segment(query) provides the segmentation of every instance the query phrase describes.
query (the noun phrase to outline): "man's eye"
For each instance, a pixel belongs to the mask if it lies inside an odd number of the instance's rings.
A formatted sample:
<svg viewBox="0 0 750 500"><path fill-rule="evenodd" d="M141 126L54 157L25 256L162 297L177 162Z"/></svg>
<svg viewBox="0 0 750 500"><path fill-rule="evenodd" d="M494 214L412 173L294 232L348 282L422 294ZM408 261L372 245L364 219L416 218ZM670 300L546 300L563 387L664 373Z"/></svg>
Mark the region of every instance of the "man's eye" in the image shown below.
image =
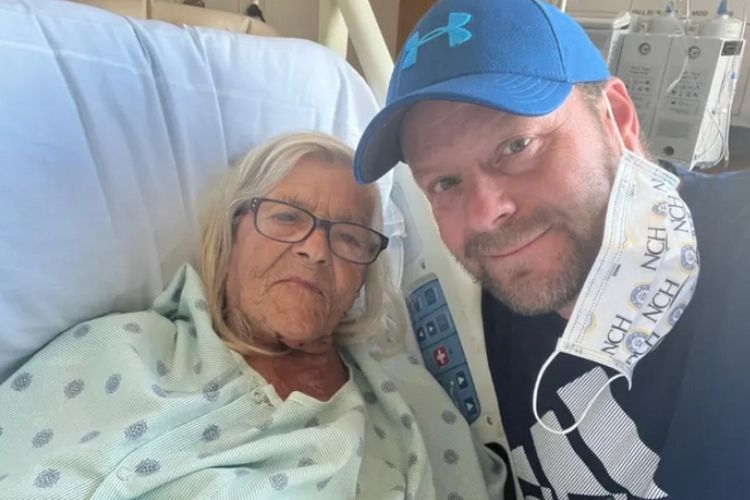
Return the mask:
<svg viewBox="0 0 750 500"><path fill-rule="evenodd" d="M532 141L532 138L524 137L513 140L507 144L505 146L502 151L502 155L510 155L519 153L526 149Z"/></svg>
<svg viewBox="0 0 750 500"><path fill-rule="evenodd" d="M456 178L450 177L445 177L447 178L442 178L437 181L433 187L433 191L438 194L446 191L454 187L461 182Z"/></svg>

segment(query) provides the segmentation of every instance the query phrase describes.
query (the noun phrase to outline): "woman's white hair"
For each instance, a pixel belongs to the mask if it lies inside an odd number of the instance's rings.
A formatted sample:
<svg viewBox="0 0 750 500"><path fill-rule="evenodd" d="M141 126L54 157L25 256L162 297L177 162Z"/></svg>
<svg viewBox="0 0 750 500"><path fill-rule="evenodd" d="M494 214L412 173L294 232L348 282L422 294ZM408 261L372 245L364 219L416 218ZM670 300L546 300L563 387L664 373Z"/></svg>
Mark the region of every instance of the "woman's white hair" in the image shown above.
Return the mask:
<svg viewBox="0 0 750 500"><path fill-rule="evenodd" d="M209 213L203 236L202 271L210 311L215 330L232 349L243 354L257 353L276 354L252 345L252 332L242 314L227 307L226 288L230 258L240 214L247 208L252 198L265 196L306 156L351 168L354 151L333 137L315 132L300 132L277 137L251 151L231 169L220 184L214 204ZM393 302L393 293L389 290L386 265L382 256L367 268L362 293L364 293L364 311L345 314L333 333L334 343L340 345L368 341L385 330L385 304ZM377 186L368 186L375 203L370 227L382 232L383 228L381 203Z"/></svg>

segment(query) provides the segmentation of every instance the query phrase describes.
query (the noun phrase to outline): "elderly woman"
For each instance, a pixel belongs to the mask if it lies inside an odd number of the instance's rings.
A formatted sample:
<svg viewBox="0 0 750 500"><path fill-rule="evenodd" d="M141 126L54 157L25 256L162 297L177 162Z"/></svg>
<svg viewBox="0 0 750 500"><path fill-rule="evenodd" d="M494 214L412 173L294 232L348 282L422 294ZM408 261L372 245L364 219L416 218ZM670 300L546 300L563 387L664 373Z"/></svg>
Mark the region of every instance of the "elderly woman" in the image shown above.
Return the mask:
<svg viewBox="0 0 750 500"><path fill-rule="evenodd" d="M421 366L397 356L389 360L389 377L372 351L387 348L384 307L388 296L383 264L378 258L389 242L380 232L380 203L376 188L356 185L351 172L352 150L320 134L304 133L279 138L249 154L226 177L204 234L202 281L193 269L185 265L149 311L105 316L71 328L48 345L0 387L0 492L3 499L82 498L350 499L488 499L487 483L501 484L505 470L472 442L468 427L442 391ZM404 322L392 319L393 331L404 332Z"/></svg>

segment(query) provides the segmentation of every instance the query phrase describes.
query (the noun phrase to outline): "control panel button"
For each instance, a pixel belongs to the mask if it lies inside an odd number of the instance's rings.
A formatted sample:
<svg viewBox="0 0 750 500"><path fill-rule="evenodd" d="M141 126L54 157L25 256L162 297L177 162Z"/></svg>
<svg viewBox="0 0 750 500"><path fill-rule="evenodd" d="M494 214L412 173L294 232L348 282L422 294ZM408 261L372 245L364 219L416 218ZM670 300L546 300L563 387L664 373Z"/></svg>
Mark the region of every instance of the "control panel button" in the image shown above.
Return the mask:
<svg viewBox="0 0 750 500"><path fill-rule="evenodd" d="M464 407L468 416L473 416L477 415L478 411L478 407L473 397L469 397L464 399Z"/></svg>
<svg viewBox="0 0 750 500"><path fill-rule="evenodd" d="M447 350L444 346L440 346L433 351L433 358L438 367L442 367L447 365L450 361L450 357Z"/></svg>
<svg viewBox="0 0 750 500"><path fill-rule="evenodd" d="M416 329L416 333L417 339L420 344L425 342L427 338L425 329L423 327L419 327Z"/></svg>
<svg viewBox="0 0 750 500"><path fill-rule="evenodd" d="M426 323L426 330L429 336L432 337L436 335L437 334L437 330L436 326L434 322L431 321Z"/></svg>
<svg viewBox="0 0 750 500"><path fill-rule="evenodd" d="M447 331L450 327L448 320L444 314L439 314L436 320L438 328L442 331Z"/></svg>
<svg viewBox="0 0 750 500"><path fill-rule="evenodd" d="M458 386L459 389L464 389L468 387L468 380L464 372L462 371L458 371L455 376L456 382Z"/></svg>
<svg viewBox="0 0 750 500"><path fill-rule="evenodd" d="M425 294L425 298L428 306L434 305L437 301L437 297L434 289L430 288L426 290Z"/></svg>
<svg viewBox="0 0 750 500"><path fill-rule="evenodd" d="M419 314L421 311L421 306L419 298L415 296L415 297L412 298L412 307L415 313Z"/></svg>

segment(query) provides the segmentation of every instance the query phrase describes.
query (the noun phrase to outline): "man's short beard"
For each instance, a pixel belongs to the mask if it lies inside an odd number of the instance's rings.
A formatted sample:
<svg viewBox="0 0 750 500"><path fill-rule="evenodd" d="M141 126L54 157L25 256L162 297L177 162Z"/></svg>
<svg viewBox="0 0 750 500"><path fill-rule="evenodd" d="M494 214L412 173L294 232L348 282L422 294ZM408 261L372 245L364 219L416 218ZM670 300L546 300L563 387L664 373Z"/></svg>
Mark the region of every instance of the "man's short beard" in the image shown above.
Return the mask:
<svg viewBox="0 0 750 500"><path fill-rule="evenodd" d="M503 286L492 278L489 270L482 263L474 276L481 286L509 308L518 314L528 316L533 316L560 310L573 303L580 292L590 269L596 257L598 248L592 252L575 254L575 250L570 256L568 264L562 263L559 273L544 276L541 281L519 284L512 288ZM521 274L527 274L531 269L523 269L519 267L515 272Z"/></svg>
<svg viewBox="0 0 750 500"><path fill-rule="evenodd" d="M557 222L553 224L553 229L564 231L570 243L569 250L564 256L557 273L547 275L530 282L524 276L534 271L533 264L522 264L504 268L503 276L523 280L511 286L503 286L493 275L485 260L479 257L484 253L482 249L492 248L493 240L498 242L516 239L536 224L533 220L526 220L521 226L515 227L511 230L513 234L481 234L474 237L467 245L465 253L470 259L462 263L468 272L488 291L496 298L518 314L532 316L559 310L572 303L579 293L591 267L595 261L601 241L601 233L582 235ZM549 222L551 218L547 215L543 218ZM541 215L533 218L539 220ZM559 215L553 218L560 219Z"/></svg>

